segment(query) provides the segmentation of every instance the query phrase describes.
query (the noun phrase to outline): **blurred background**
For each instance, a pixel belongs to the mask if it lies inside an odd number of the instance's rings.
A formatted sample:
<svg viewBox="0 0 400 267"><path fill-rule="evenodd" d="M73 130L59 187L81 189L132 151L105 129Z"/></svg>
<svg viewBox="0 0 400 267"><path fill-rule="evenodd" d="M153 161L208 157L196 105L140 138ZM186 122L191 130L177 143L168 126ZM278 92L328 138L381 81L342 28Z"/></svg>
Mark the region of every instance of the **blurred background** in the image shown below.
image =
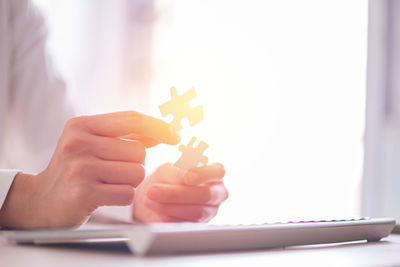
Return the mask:
<svg viewBox="0 0 400 267"><path fill-rule="evenodd" d="M191 128L186 121L181 132L185 144L193 135L211 146L205 153L211 162L223 162L227 171L225 182L230 192L230 199L222 206L213 223L250 223L304 219L360 217L360 199L363 156L363 139L365 115L365 94L367 42L367 1L325 0L250 0L246 1L224 0L120 0L116 1L96 0L34 0L46 17L49 30L49 50L68 84L70 96L79 114L91 114L133 109L161 118L158 106L170 99L170 87L175 86L180 94L194 87L198 96L192 104L202 104L205 112L203 121ZM148 151L147 167L148 173L164 162L174 162L180 157L177 148L161 145Z"/></svg>

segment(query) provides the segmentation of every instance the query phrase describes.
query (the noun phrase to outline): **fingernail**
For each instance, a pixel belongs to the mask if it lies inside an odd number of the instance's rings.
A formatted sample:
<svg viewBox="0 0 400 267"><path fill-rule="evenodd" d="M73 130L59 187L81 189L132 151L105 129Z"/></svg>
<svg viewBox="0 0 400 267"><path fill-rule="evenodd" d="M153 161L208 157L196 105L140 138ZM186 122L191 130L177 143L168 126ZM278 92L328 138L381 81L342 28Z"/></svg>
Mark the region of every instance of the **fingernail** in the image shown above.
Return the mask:
<svg viewBox="0 0 400 267"><path fill-rule="evenodd" d="M160 196L161 192L161 190L157 187L152 187L148 192L147 194L149 198L154 199L158 198Z"/></svg>
<svg viewBox="0 0 400 267"><path fill-rule="evenodd" d="M188 184L196 184L196 183L198 179L198 174L191 172L187 175L186 179Z"/></svg>

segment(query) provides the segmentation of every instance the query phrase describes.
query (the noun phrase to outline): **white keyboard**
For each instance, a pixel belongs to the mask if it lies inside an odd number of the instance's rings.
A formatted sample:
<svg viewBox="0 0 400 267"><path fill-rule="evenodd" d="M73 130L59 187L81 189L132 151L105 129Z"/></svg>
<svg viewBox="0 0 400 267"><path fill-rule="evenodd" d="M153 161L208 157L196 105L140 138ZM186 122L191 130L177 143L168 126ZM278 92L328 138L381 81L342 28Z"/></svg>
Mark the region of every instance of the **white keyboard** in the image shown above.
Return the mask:
<svg viewBox="0 0 400 267"><path fill-rule="evenodd" d="M395 220L388 218L359 218L361 219L318 221L307 221L249 225L228 225L220 226L196 223L164 223L144 225L112 225L93 228L84 227L74 230L57 230L5 231L4 236L11 242L41 244L56 244L80 242L109 242L117 240L126 242L131 251L137 255L143 255L149 253L165 253L211 251L264 249L298 245L305 245L356 241L360 240L377 241L391 233L395 225Z"/></svg>

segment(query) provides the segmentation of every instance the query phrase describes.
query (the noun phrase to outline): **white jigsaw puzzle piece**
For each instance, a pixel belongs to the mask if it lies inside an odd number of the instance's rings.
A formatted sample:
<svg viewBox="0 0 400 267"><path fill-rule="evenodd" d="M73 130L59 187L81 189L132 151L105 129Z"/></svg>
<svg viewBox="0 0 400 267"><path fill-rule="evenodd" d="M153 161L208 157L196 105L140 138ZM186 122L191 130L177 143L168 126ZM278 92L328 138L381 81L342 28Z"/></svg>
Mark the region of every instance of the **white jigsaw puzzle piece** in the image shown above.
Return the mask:
<svg viewBox="0 0 400 267"><path fill-rule="evenodd" d="M196 93L194 89L192 89L180 96L178 95L175 87L171 87L171 99L165 103L159 106L159 109L163 117L165 117L169 114L173 114L174 118L170 125L177 131L180 131L182 128L181 121L183 118L187 118L191 126L193 126L203 119L203 108L201 105L194 107L190 107L189 102L196 97Z"/></svg>
<svg viewBox="0 0 400 267"><path fill-rule="evenodd" d="M196 140L196 137L192 137L190 141L187 146L181 145L178 148L182 153L181 157L178 160L174 165L180 169L177 176L179 179L183 175L185 171L200 164L206 165L208 161L207 157L203 155L204 151L209 147L209 145L203 141L200 141L197 147L193 147Z"/></svg>

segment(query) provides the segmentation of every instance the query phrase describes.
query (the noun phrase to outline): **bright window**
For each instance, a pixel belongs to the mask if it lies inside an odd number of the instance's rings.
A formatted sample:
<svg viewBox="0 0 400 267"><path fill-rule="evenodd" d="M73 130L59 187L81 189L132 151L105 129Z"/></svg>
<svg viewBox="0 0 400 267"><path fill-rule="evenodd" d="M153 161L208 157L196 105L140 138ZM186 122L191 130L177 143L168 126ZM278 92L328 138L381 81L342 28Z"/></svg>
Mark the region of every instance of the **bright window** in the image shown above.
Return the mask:
<svg viewBox="0 0 400 267"><path fill-rule="evenodd" d="M230 191L230 199L222 208L215 222L247 221L252 222L307 218L353 217L359 215L359 197L363 151L362 142L364 126L367 12L367 1L257 1L157 1L157 10L162 14L156 25L154 47L154 64L156 69L153 86L152 107L168 99L168 88L173 85L182 92L194 87L199 95L198 102L204 105L205 119L192 129L184 129L182 133L187 143L192 135L210 143L207 153L211 161L220 161L225 164L227 172L226 183Z"/></svg>
<svg viewBox="0 0 400 267"><path fill-rule="evenodd" d="M205 112L204 120L191 129L186 123L182 132L184 144L194 135L211 146L206 152L210 160L224 162L227 172L225 183L230 191L230 199L222 207L214 223L254 222L315 218L352 217L360 215L359 207L363 146L367 28L367 1L273 0L250 0L246 1L210 0L171 1L155 0L154 5L156 18L153 27L152 57L153 75L145 111L160 118L157 106L169 99L169 88L174 85L180 93L195 87L198 97L193 104L203 104ZM90 107L89 112L101 112L135 107L125 95L127 91L114 89L126 85L117 74L121 73L121 62L107 62L112 59L123 60L124 51L117 57L110 53L94 53L84 38L92 38L96 29L71 24L70 14L47 12L53 31L57 32L51 38L57 59L68 77L75 79L75 101L82 106ZM94 35L101 46L110 45L108 51L119 51L118 42L128 42L123 38L106 39L108 35L123 34L119 13L125 14L124 1L87 1L61 1L80 16L75 21L85 24L88 16L106 25L101 34ZM166 161L174 161L180 156L176 148L162 146L149 150L148 169L152 169ZM59 53L67 49L59 33L66 29L71 32L76 31L79 42L70 34L70 45L75 57ZM44 7L56 9L50 0L36 0ZM88 69L78 69L81 63L88 65ZM93 76L93 68L97 68L101 74ZM101 9L106 16L94 16ZM101 57L106 57L104 67L101 63ZM113 75L104 83L108 72ZM90 66L91 59L96 59L96 63ZM86 52L93 56L85 59Z"/></svg>

